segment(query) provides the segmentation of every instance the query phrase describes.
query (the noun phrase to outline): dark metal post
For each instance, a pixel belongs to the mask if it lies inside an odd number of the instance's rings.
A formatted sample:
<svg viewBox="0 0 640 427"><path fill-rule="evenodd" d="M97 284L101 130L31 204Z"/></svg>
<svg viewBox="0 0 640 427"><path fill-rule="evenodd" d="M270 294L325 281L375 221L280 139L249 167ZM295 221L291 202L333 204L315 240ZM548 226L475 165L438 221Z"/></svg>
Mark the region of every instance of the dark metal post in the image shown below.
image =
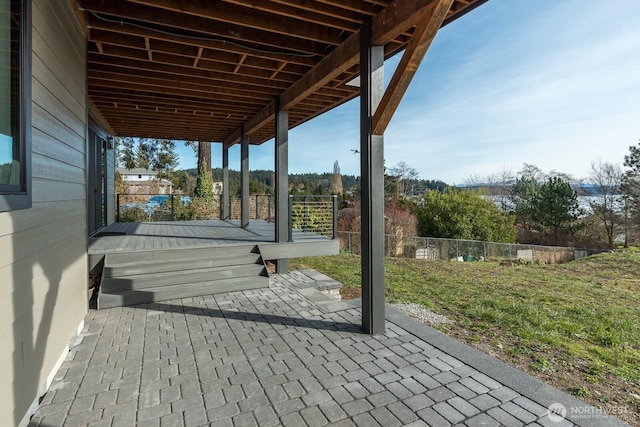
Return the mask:
<svg viewBox="0 0 640 427"><path fill-rule="evenodd" d="M175 215L174 198L175 194L171 194L171 221L175 221Z"/></svg>
<svg viewBox="0 0 640 427"><path fill-rule="evenodd" d="M362 327L364 332L372 335L384 333L385 327L384 251L384 141L382 135L372 135L372 119L383 94L383 82L384 50L383 46L372 46L370 42L371 26L370 17L364 23L361 29L360 58L360 109L361 131L360 135L362 222L361 226L362 298Z"/></svg>
<svg viewBox="0 0 640 427"><path fill-rule="evenodd" d="M337 195L333 195L332 199L333 203L332 202L333 219L332 224L333 230L332 235L332 239L334 239L338 238L338 202Z"/></svg>
<svg viewBox="0 0 640 427"><path fill-rule="evenodd" d="M259 219L259 195L255 195L255 219Z"/></svg>
<svg viewBox="0 0 640 427"><path fill-rule="evenodd" d="M229 152L228 148L223 145L222 156L222 183L223 187L221 201L221 219L226 220L230 219L230 201L229 178Z"/></svg>
<svg viewBox="0 0 640 427"><path fill-rule="evenodd" d="M290 214L288 196L288 189L289 185L288 178L288 111L279 109L279 104L276 109L275 126L275 190L276 194L275 209L275 239L276 243L283 243L290 240L289 226L290 222ZM289 259L278 259L276 262L276 273L287 273L289 269Z"/></svg>
<svg viewBox="0 0 640 427"><path fill-rule="evenodd" d="M120 194L117 194L116 197L116 217L116 222L120 222Z"/></svg>
<svg viewBox="0 0 640 427"><path fill-rule="evenodd" d="M289 194L288 199L288 242L293 242L293 196Z"/></svg>
<svg viewBox="0 0 640 427"><path fill-rule="evenodd" d="M267 221L270 222L271 222L271 195L268 195L267 198Z"/></svg>
<svg viewBox="0 0 640 427"><path fill-rule="evenodd" d="M249 223L249 135L243 135L241 142L241 227L244 228L248 227Z"/></svg>
<svg viewBox="0 0 640 427"><path fill-rule="evenodd" d="M302 232L306 232L308 228L309 218L309 213L308 198L306 195L304 198L303 211Z"/></svg>

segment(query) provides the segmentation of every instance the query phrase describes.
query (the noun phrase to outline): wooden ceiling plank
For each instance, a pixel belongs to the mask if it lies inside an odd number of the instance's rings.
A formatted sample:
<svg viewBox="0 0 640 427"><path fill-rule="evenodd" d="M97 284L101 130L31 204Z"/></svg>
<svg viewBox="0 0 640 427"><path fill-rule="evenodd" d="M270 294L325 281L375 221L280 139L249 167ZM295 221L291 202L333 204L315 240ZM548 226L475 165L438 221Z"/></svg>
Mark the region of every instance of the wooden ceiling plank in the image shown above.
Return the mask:
<svg viewBox="0 0 640 427"><path fill-rule="evenodd" d="M99 55L89 54L89 63L93 64L100 65L101 69L105 67L115 67L124 70L134 70L158 76L165 74L176 76L183 76L187 78L192 78L203 83L209 82L239 84L243 86L254 86L257 88L267 88L280 90L284 90L288 85L284 82L275 81L253 77L246 77L242 75L233 75L226 73L217 72L199 68L195 70L191 67L186 66L168 65L158 61L158 55L156 55L156 61L152 63L133 60L122 58L114 58L103 55Z"/></svg>
<svg viewBox="0 0 640 427"><path fill-rule="evenodd" d="M106 78L92 77L93 81L89 88L124 88L130 90L144 90L150 93L174 95L186 95L194 98L208 100L213 103L222 100L231 104L229 105L236 105L232 103L241 103L252 106L257 106L264 105L264 100L269 98L257 97L245 97L232 94L199 90L193 90L185 88L181 88L180 85L169 85L158 84L158 85L140 82L133 83L124 79Z"/></svg>
<svg viewBox="0 0 640 427"><path fill-rule="evenodd" d="M174 49L161 43L155 42L154 47L154 64L161 63L165 65L185 67L193 71L193 56L178 49ZM100 43L103 47L102 54L109 57L103 60L110 61L114 58L122 58L126 60L148 60L146 51L139 49L132 36L129 41L121 41L118 45ZM231 53L215 53L220 59L212 60L214 53L211 53L212 58L208 58L208 51L204 50L198 65L198 69L232 75L235 69L237 61L237 54ZM251 57L247 57L243 64L242 70L237 74L247 77L261 79L266 82L275 71L279 69L281 62L276 66L274 61ZM286 72L278 74L277 81L290 83L305 73L308 68L297 65L288 67ZM99 57L96 50L89 49L90 60Z"/></svg>
<svg viewBox="0 0 640 427"><path fill-rule="evenodd" d="M373 117L372 131L373 135L382 135L389 123L427 51L450 10L453 0L436 0L432 5L423 11L412 39L409 43Z"/></svg>
<svg viewBox="0 0 640 427"><path fill-rule="evenodd" d="M229 3L211 2L195 2L191 0L129 0L130 2L172 11L181 14L187 14L197 17L224 22L277 34L323 43L329 45L336 45L340 43L339 30L329 28L315 23L273 13L249 13L246 7L240 7Z"/></svg>
<svg viewBox="0 0 640 427"><path fill-rule="evenodd" d="M336 7L329 4L325 4L320 7L317 2L301 2L298 0L271 0L272 3L277 3L291 6L306 10L312 11L316 13L358 24L359 27L362 21L362 12L358 11L358 12Z"/></svg>
<svg viewBox="0 0 640 427"><path fill-rule="evenodd" d="M317 0L318 2L335 7L340 8L354 12L358 12L370 16L375 16L377 13L376 8L370 3L365 2L360 0Z"/></svg>
<svg viewBox="0 0 640 427"><path fill-rule="evenodd" d="M249 50L230 43L224 43L214 40L193 38L154 30L117 24L94 19L91 24L91 34L88 40L97 41L103 41L107 43L117 44L116 39L106 40L101 40L99 35L96 39L96 32L100 32L105 33L111 36L115 34L126 35L138 38L147 36L152 38L157 41L163 41L182 45L190 48L197 47L201 47L231 54L240 54L249 53L254 57L278 62L282 60L283 55L264 51ZM287 61L300 65L311 66L318 61L312 57L289 55ZM103 35L100 37L107 37Z"/></svg>
<svg viewBox="0 0 640 427"><path fill-rule="evenodd" d="M326 44L288 35L280 34L222 21L214 21L210 19L182 14L170 14L164 9L132 3L124 0L82 0L82 6L85 11L120 18L121 22L108 22L92 15L87 21L87 26L91 28L103 24L112 24L112 26L131 27L130 30L140 34L150 30L156 32L154 28L145 28L144 24L161 25L177 32L172 37L180 37L180 33L187 29L191 32L201 34L203 38L220 38L219 42L234 41L241 44L247 44L245 49L248 53L269 50L277 56L290 53L294 55L299 54L325 55L326 49ZM184 36L192 45L197 38ZM132 25L123 19L134 21L138 25ZM251 49L248 45L256 45L259 49ZM290 46L295 46L294 52Z"/></svg>
<svg viewBox="0 0 640 427"><path fill-rule="evenodd" d="M263 0L223 0L224 2L258 10L268 13L308 22L337 29L343 31L355 32L360 26L360 20L353 20L345 19L345 14L339 15L326 14L319 11L323 8L313 7L309 7L303 2L298 1L294 2Z"/></svg>
<svg viewBox="0 0 640 427"><path fill-rule="evenodd" d="M147 76L140 76L134 73L127 73L117 68L107 67L103 67L101 71L89 70L89 77L96 80L105 81L137 84L143 87L183 88L187 91L206 93L216 95L225 95L231 97L254 99L257 101L271 99L280 92L277 90L247 88L241 84L234 84L228 83L224 85L220 86L195 81L182 76L174 76L168 75L162 78Z"/></svg>

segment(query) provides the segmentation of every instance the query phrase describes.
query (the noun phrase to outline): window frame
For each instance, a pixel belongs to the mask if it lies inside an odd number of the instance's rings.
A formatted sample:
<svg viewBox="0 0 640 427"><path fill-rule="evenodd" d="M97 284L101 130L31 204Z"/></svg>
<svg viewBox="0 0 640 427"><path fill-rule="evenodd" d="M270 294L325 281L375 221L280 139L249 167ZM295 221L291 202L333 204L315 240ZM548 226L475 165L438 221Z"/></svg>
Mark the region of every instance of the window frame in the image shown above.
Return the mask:
<svg viewBox="0 0 640 427"><path fill-rule="evenodd" d="M19 39L20 47L19 62L20 70L18 75L20 95L18 130L19 134L21 167L20 172L20 189L14 189L0 190L0 212L32 208L32 198L31 139L32 130L31 126L32 102L32 39L31 0L20 0L20 32Z"/></svg>

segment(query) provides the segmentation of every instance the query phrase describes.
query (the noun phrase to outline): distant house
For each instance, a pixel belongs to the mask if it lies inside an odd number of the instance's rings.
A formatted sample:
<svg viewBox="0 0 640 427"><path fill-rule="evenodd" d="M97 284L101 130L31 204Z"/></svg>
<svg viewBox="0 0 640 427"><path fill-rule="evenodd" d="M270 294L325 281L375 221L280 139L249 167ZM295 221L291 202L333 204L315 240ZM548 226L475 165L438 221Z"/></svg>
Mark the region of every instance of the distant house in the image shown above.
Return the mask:
<svg viewBox="0 0 640 427"><path fill-rule="evenodd" d="M122 179L123 183L127 188L129 194L171 194L173 191L173 185L170 180L162 178L158 178L158 173L155 171L142 168L127 169L123 168L118 168L118 172Z"/></svg>

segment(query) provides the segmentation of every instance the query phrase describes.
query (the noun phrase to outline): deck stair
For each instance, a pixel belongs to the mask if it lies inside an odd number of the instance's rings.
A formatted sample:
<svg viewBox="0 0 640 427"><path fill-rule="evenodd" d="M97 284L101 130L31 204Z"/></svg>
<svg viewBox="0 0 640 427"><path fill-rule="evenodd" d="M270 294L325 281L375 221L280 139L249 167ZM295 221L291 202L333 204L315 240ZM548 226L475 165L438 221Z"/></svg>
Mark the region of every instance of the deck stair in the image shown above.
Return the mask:
<svg viewBox="0 0 640 427"><path fill-rule="evenodd" d="M149 250L133 252L106 254L97 304L98 309L170 300L224 292L229 292L268 287L269 279L259 248L255 245L242 245L238 246L222 245L223 246L182 249Z"/></svg>

